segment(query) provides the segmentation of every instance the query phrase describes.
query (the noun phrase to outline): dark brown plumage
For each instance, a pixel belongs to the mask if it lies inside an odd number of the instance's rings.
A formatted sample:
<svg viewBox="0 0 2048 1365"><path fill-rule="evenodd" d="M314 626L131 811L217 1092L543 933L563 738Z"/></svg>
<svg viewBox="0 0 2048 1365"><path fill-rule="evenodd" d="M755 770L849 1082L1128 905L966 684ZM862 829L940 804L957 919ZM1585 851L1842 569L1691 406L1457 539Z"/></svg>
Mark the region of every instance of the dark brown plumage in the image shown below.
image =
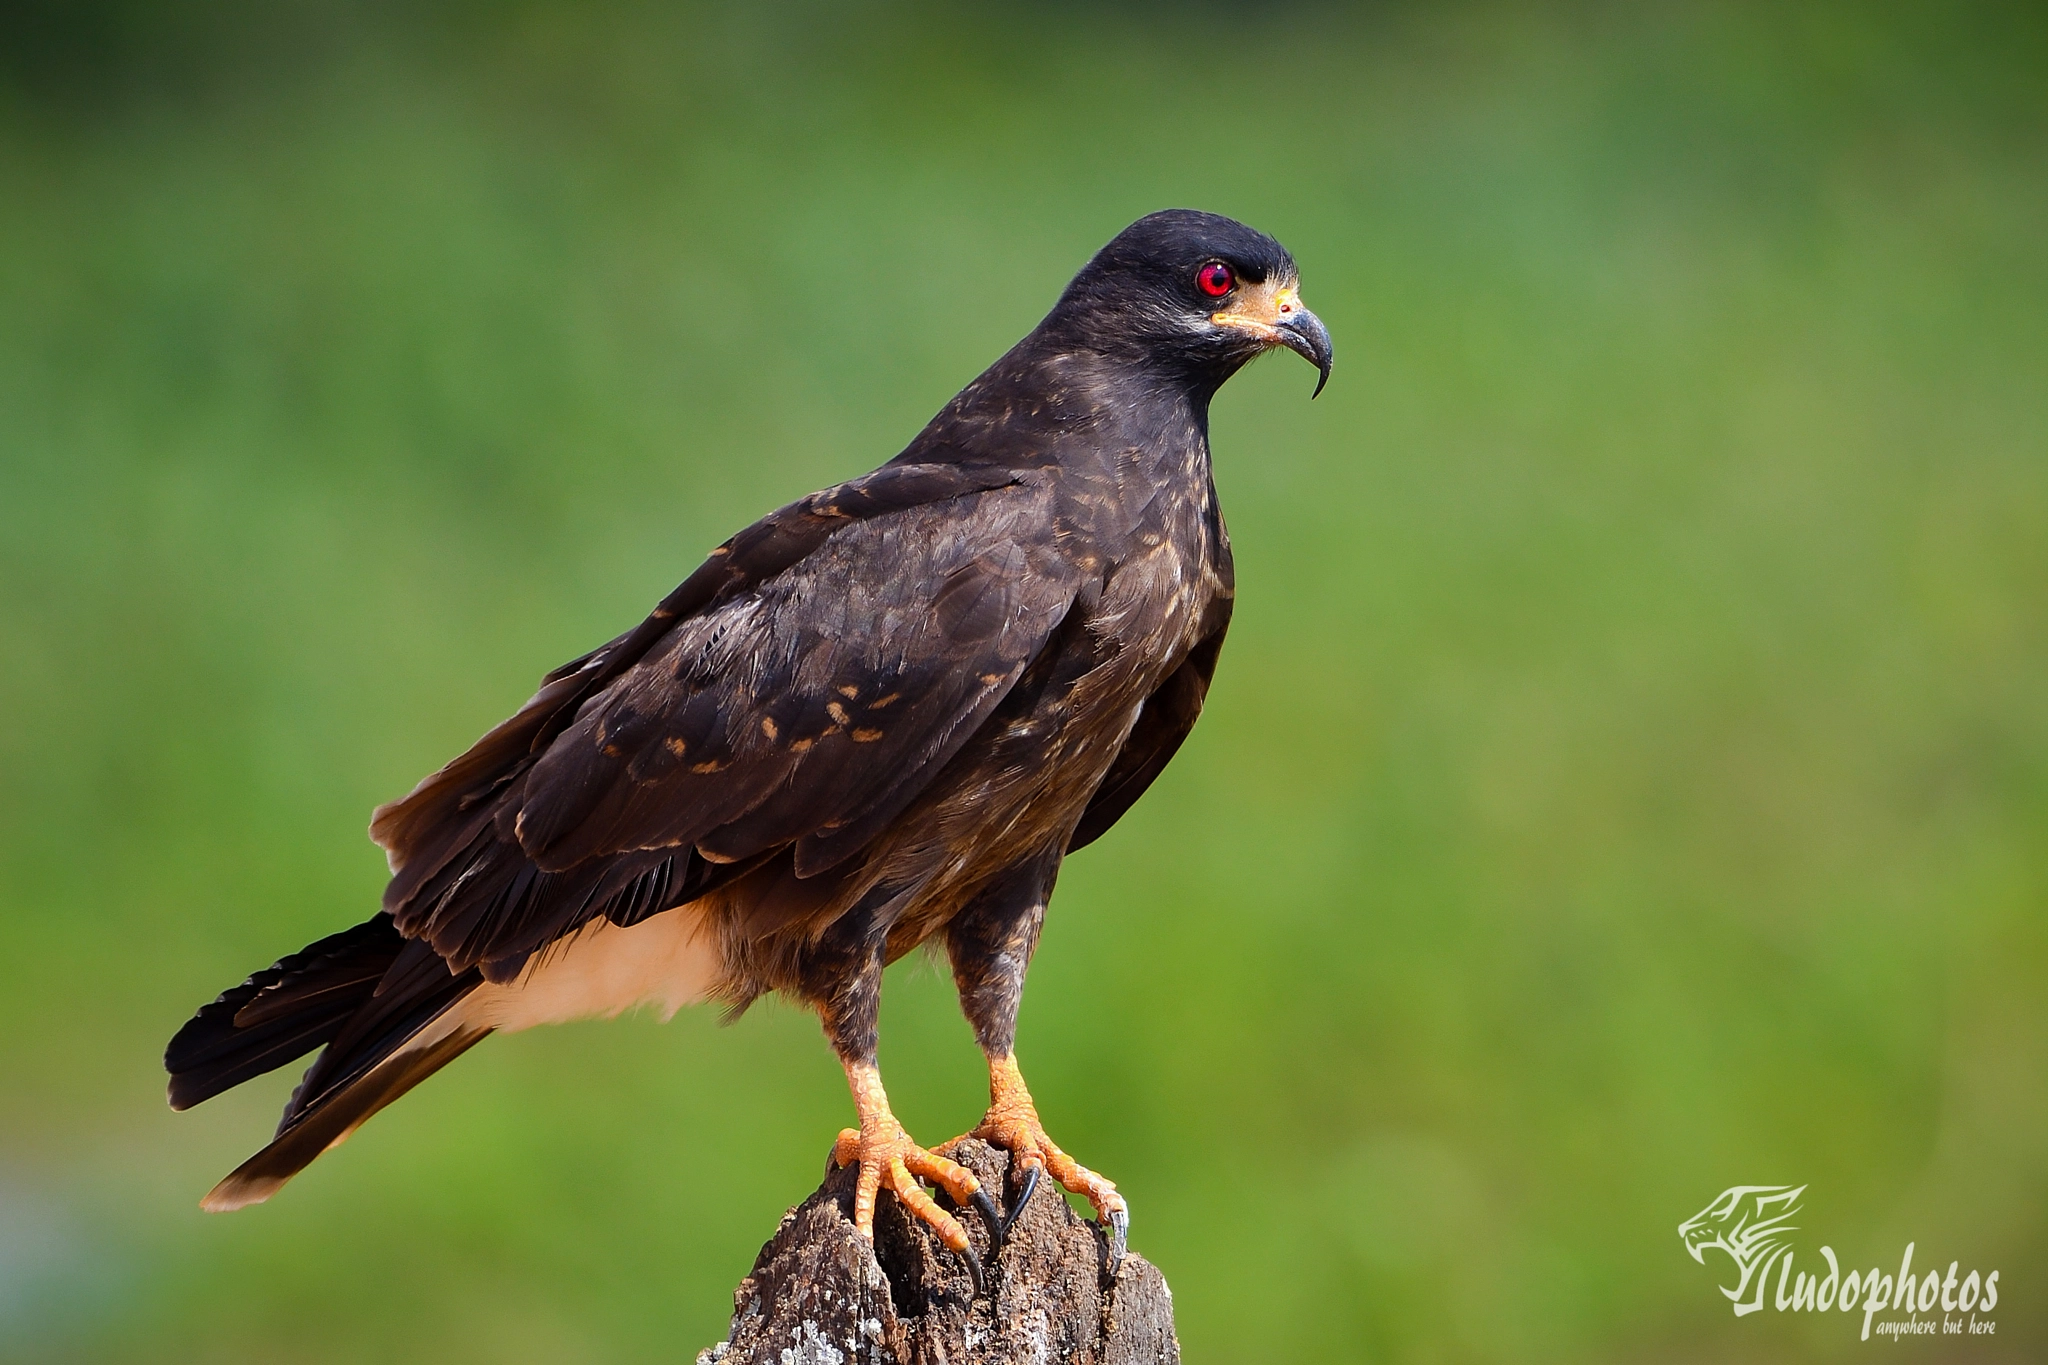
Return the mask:
<svg viewBox="0 0 2048 1365"><path fill-rule="evenodd" d="M972 1176L910 1142L889 1113L873 1065L881 968L920 943L942 935L978 1042L990 1056L994 1104L980 1131L1088 1197L1121 1228L1122 1199L1046 1139L1010 1054L1022 981L1063 856L1102 835L1155 779L1198 717L1231 611L1232 560L1210 477L1206 408L1217 387L1260 350L1287 345L1329 370L1328 335L1298 300L1293 260L1271 239L1216 215L1173 210L1139 220L1088 263L1040 326L947 404L901 455L876 471L777 511L723 545L635 629L549 675L528 705L372 822L394 871L379 915L281 961L200 1011L168 1049L171 1103L180 1109L325 1045L286 1110L276 1139L209 1195L209 1208L259 1201L380 1107L494 1029L713 997L735 1008L776 990L816 1008L850 1075L863 1124L842 1137L840 1157L861 1162L866 1210L882 1183L917 1208L916 1175L973 1200ZM921 1211L965 1251L966 1235L937 1207Z"/></svg>

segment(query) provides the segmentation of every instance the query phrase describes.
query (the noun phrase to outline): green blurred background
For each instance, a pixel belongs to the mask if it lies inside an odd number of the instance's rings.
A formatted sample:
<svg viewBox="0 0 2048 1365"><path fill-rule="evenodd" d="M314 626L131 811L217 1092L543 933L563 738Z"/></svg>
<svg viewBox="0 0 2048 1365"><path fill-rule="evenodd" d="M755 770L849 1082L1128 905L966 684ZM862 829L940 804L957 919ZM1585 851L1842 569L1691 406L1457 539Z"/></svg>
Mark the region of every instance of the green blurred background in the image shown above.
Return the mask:
<svg viewBox="0 0 2048 1365"><path fill-rule="evenodd" d="M6 7L0 84L0 1358L74 1362L685 1361L722 1334L732 1288L783 1209L809 1191L850 1102L814 1020L786 1007L541 1030L475 1051L258 1210L208 1218L196 1199L268 1134L292 1072L175 1117L162 1104L161 1045L194 1007L288 949L364 917L384 879L365 819L519 703L542 672L631 624L715 543L768 508L875 465L1038 317L1089 252L1143 211L1186 203L1241 216L1289 244L1340 351L1329 391L1287 357L1254 367L1218 398L1212 434L1242 580L1236 622L1204 724L1152 796L1065 874L1026 998L1020 1050L1054 1134L1130 1194L1136 1246L1171 1277L1190 1361L1842 1360L1858 1350L2020 1361L2048 1349L2048 30L2034 6L1059 6L608 9L559 4L208 6L43 2ZM1858 1317L1732 1313L1674 1229L1729 1184L1808 1182L1800 1248L2002 1269L1996 1338L1859 1344ZM901 1116L929 1141L971 1124L986 1092L945 975L910 961L891 973L882 1059Z"/></svg>

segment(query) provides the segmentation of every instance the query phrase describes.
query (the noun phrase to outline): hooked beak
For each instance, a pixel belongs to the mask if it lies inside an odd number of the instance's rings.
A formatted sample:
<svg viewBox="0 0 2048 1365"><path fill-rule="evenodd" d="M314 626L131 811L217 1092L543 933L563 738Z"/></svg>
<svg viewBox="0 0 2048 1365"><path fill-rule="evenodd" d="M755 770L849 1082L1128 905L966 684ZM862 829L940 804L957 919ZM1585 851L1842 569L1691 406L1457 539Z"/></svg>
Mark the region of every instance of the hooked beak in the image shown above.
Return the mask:
<svg viewBox="0 0 2048 1365"><path fill-rule="evenodd" d="M1332 364L1332 345L1324 324L1300 302L1297 285L1290 281L1269 281L1248 291L1237 307L1209 315L1213 324L1250 333L1264 346L1281 345L1300 354L1318 367L1319 380L1312 398L1321 392L1328 379Z"/></svg>
<svg viewBox="0 0 2048 1365"><path fill-rule="evenodd" d="M1320 394L1327 382L1332 368L1332 345L1326 327L1313 312L1296 302L1291 310L1275 321L1274 328L1278 342L1307 359L1318 368L1319 378L1311 399Z"/></svg>

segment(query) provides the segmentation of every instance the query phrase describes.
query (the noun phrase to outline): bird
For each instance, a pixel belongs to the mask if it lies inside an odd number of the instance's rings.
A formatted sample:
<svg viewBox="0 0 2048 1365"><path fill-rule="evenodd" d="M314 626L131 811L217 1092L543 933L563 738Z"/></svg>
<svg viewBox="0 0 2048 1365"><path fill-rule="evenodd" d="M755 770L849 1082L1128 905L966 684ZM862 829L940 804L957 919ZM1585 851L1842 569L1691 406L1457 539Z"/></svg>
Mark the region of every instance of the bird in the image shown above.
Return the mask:
<svg viewBox="0 0 2048 1365"><path fill-rule="evenodd" d="M722 544L639 624L548 674L524 706L371 820L392 872L376 915L284 957L198 1010L166 1048L169 1103L181 1110L321 1049L291 1096L273 1140L211 1188L201 1206L219 1212L261 1202L381 1109L492 1033L652 1006L663 1015L706 1001L736 1013L770 992L814 1010L845 1072L858 1120L834 1141L827 1169L857 1165L852 1221L868 1241L883 1189L982 1275L965 1227L924 1186L984 1219L996 1248L1044 1175L1090 1203L1121 1259L1130 1210L1113 1182L1073 1160L1046 1133L1014 1052L1019 1002L1062 861L1114 826L1174 757L1203 709L1235 598L1232 555L1212 476L1207 413L1218 388L1255 356L1282 347L1312 362L1320 394L1333 364L1328 329L1303 303L1295 260L1275 239L1228 217L1180 208L1140 217L1086 262L1038 325L961 391L887 464L776 510ZM968 1168L912 1139L892 1112L876 1060L883 968L922 944L943 950L989 1074L991 1103L971 1135L1009 1151L1020 1188L1004 1215Z"/></svg>

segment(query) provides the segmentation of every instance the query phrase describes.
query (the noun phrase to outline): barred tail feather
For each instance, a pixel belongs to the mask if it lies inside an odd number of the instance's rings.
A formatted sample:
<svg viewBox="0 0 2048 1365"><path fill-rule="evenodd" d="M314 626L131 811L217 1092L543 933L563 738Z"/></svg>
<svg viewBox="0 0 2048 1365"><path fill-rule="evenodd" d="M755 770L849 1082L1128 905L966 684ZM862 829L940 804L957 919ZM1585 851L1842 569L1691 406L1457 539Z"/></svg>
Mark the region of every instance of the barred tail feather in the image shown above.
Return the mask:
<svg viewBox="0 0 2048 1365"><path fill-rule="evenodd" d="M309 1104L291 1116L276 1138L217 1184L202 1201L203 1210L222 1213L264 1201L324 1152L338 1145L377 1112L487 1036L492 1028L468 1019L459 999L354 1078L334 1087Z"/></svg>
<svg viewBox="0 0 2048 1365"><path fill-rule="evenodd" d="M183 1110L333 1042L364 1003L374 997L379 984L405 945L391 918L381 914L366 922L322 939L260 971L204 1007L179 1030L166 1049L165 1066L170 1075L168 1097L172 1109Z"/></svg>
<svg viewBox="0 0 2048 1365"><path fill-rule="evenodd" d="M488 1035L577 1018L604 1017L647 1003L667 1014L715 994L723 963L709 916L677 909L623 927L600 917L560 940L509 983L490 983L477 965L455 972L425 939L404 939L386 915L319 942L254 976L200 1011L174 1039L166 1055L173 1107L183 1108L326 1044L290 1098L273 1141L214 1187L202 1207L218 1212L262 1201L385 1106Z"/></svg>
<svg viewBox="0 0 2048 1365"><path fill-rule="evenodd" d="M389 915L381 915L308 946L205 1005L175 1036L166 1051L170 1104L182 1110L324 1046L288 1102L274 1140L215 1187L202 1204L208 1210L225 1210L264 1200L321 1153L343 1140L373 1114L492 1031L495 1022L478 1018L473 996L483 981L476 970L453 974L428 945L403 939Z"/></svg>

